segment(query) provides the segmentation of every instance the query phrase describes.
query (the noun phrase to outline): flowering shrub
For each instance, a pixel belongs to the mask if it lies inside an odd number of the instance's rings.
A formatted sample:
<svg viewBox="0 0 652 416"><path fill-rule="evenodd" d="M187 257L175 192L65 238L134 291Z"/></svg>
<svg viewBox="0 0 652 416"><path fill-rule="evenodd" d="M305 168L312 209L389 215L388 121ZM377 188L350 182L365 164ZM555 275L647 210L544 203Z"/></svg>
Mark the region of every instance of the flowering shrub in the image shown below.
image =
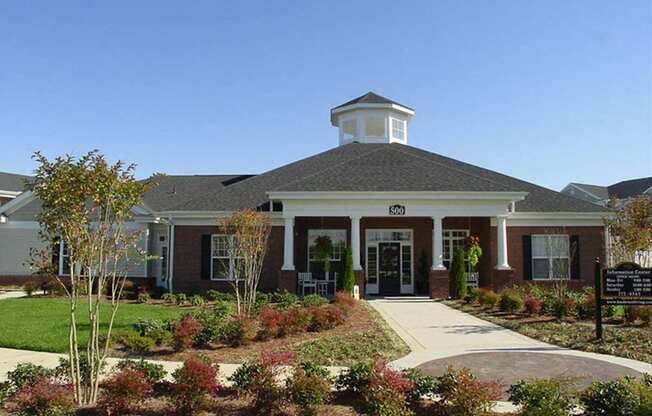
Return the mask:
<svg viewBox="0 0 652 416"><path fill-rule="evenodd" d="M182 351L190 348L193 344L193 338L197 333L203 329L203 326L191 316L185 315L172 325L173 344L175 351Z"/></svg>
<svg viewBox="0 0 652 416"><path fill-rule="evenodd" d="M279 377L283 370L283 366L290 365L294 362L295 355L290 352L263 352L257 361L247 363L238 368L230 378L236 391L252 399L252 408L257 414L266 415L270 415L279 414L287 401L285 390L278 382Z"/></svg>
<svg viewBox="0 0 652 416"><path fill-rule="evenodd" d="M46 378L41 378L33 384L25 386L16 391L7 407L10 413L21 416L64 416L74 414L76 404L74 399L72 386L59 384L54 383Z"/></svg>
<svg viewBox="0 0 652 416"><path fill-rule="evenodd" d="M529 294L525 297L524 305L526 312L530 315L538 315L542 313L543 309L543 303L531 295Z"/></svg>
<svg viewBox="0 0 652 416"><path fill-rule="evenodd" d="M341 309L333 305L321 306L314 306L309 308L311 319L308 330L316 332L331 329L345 322L344 314Z"/></svg>
<svg viewBox="0 0 652 416"><path fill-rule="evenodd" d="M249 343L255 338L257 329L255 320L246 315L237 315L239 316L234 316L223 325L220 335L220 340L225 344L233 347L237 347L241 345L245 345Z"/></svg>
<svg viewBox="0 0 652 416"><path fill-rule="evenodd" d="M283 313L273 309L269 308L264 308L259 317L260 325L261 327L258 333L258 337L263 340L271 338L278 336L279 332L279 327L281 326L283 319Z"/></svg>
<svg viewBox="0 0 652 416"><path fill-rule="evenodd" d="M138 409L140 403L144 400L150 397L153 391L152 385L143 372L128 368L123 368L104 383L103 393L100 399L98 407L105 411L109 415L119 415L133 413Z"/></svg>
<svg viewBox="0 0 652 416"><path fill-rule="evenodd" d="M289 395L293 403L299 406L302 415L311 416L316 414L316 406L325 404L329 400L331 391L331 381L329 377L328 372L325 368L313 365L308 363L304 363L295 368L291 378L287 379L287 386Z"/></svg>
<svg viewBox="0 0 652 416"><path fill-rule="evenodd" d="M412 413L408 406L408 397L411 397L415 389L415 384L407 378L404 374L389 367L386 361L376 356L370 368L367 385L361 389L362 396L365 402L365 406L368 413L373 416L390 416L411 415Z"/></svg>
<svg viewBox="0 0 652 416"><path fill-rule="evenodd" d="M309 312L304 307L294 306L285 311L282 316L282 320L279 327L279 336L284 336L298 333L306 331L311 319Z"/></svg>
<svg viewBox="0 0 652 416"><path fill-rule="evenodd" d="M437 392L441 399L437 404L442 409L444 414L449 414L459 416L482 416L491 414L494 403L493 402L501 397L502 387L498 382L481 382L474 377L470 370L465 368L458 370L449 367L444 375L437 378L438 385Z"/></svg>
<svg viewBox="0 0 652 416"><path fill-rule="evenodd" d="M206 404L209 395L214 395L221 388L217 381L218 371L218 365L194 355L184 361L183 366L172 373L174 381L171 394L174 405L181 414L194 414Z"/></svg>
<svg viewBox="0 0 652 416"><path fill-rule="evenodd" d="M339 308L346 314L357 304L357 300L350 294L345 292L336 292L334 304Z"/></svg>

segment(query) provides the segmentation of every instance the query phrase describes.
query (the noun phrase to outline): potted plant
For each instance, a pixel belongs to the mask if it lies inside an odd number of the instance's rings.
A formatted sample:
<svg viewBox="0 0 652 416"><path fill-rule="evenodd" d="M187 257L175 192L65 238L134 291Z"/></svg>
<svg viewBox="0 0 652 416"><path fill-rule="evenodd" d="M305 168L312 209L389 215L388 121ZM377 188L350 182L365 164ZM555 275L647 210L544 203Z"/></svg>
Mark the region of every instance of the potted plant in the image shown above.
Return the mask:
<svg viewBox="0 0 652 416"><path fill-rule="evenodd" d="M478 280L477 274L475 269L480 260L480 257L484 254L480 245L480 241L479 237L475 236L468 236L465 242L465 252L468 262L469 274L474 277L477 282Z"/></svg>

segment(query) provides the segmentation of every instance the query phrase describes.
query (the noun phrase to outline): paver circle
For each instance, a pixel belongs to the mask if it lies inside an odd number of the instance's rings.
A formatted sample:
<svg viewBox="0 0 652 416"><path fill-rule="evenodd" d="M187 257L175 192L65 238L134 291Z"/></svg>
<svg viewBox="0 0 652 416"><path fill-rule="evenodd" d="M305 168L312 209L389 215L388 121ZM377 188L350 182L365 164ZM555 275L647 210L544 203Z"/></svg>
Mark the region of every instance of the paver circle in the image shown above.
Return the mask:
<svg viewBox="0 0 652 416"><path fill-rule="evenodd" d="M507 352L488 352L470 353L433 360L422 364L417 367L429 375L436 376L443 374L448 366L458 368L467 367L481 380L500 380L506 387L522 379L560 377L570 377L576 379L576 384L581 388L588 386L591 382L599 380L610 380L624 376L640 377L641 373L624 366L590 358L562 354L514 351Z"/></svg>

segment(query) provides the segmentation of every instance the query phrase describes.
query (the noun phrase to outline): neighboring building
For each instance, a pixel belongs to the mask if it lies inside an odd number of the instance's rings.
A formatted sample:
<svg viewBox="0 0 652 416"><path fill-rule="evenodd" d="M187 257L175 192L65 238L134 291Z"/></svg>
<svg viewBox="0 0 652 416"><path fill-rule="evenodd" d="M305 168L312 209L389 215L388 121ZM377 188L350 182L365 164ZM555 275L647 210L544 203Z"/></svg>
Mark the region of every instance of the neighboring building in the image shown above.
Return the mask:
<svg viewBox="0 0 652 416"><path fill-rule="evenodd" d="M4 172L0 172L0 206L12 200L25 190L26 181L30 180L30 176L8 173Z"/></svg>
<svg viewBox="0 0 652 416"><path fill-rule="evenodd" d="M429 285L429 294L435 298L448 294L448 266L455 248L463 246L467 235L479 236L484 253L478 268L480 285L497 289L530 280L547 284L557 279L569 279L572 286L592 285L594 257L605 255L603 218L610 212L599 206L508 176L407 145L409 128L415 110L370 92L331 110L331 124L338 128L340 146L258 175L170 176L160 178L160 185L146 194L144 205L135 210L134 226L148 231L142 247L163 259L135 267L130 277L157 278L157 284L177 291L201 292L211 288L229 290L229 266L238 260L229 258L227 247L232 241L216 224L216 220L244 207L267 211L274 221L260 286L264 290L285 289L297 291L299 277L320 276L322 263L314 256L317 238L327 235L333 243L332 270L339 270L345 246L351 246L357 282L363 295L415 294ZM0 246L0 273L6 281L21 279L28 272L19 266L32 245L36 244L38 201L27 192L0 210L6 221L0 227L0 242L13 240L9 255ZM421 273L423 262L429 266L425 276Z"/></svg>
<svg viewBox="0 0 652 416"><path fill-rule="evenodd" d="M572 182L562 189L561 193L569 195L602 206L606 206L610 200L616 200L618 204L630 198L642 195L652 195L652 177L641 178L623 181L608 186L604 186L576 183Z"/></svg>

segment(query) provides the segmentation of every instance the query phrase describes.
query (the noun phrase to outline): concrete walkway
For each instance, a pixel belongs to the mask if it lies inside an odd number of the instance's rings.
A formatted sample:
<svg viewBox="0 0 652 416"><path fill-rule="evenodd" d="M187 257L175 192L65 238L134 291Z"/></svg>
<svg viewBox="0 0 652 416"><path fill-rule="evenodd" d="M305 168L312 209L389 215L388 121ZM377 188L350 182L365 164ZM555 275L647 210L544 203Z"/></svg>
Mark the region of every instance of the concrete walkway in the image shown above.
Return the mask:
<svg viewBox="0 0 652 416"><path fill-rule="evenodd" d="M571 350L538 341L492 323L488 322L429 299L418 297L395 298L376 299L369 302L387 321L413 351L392 363L399 368L415 367L439 359L467 354L480 353L513 352L545 354L557 354L595 360L602 363L597 365L613 364L642 373L652 373L652 364L608 355Z"/></svg>

